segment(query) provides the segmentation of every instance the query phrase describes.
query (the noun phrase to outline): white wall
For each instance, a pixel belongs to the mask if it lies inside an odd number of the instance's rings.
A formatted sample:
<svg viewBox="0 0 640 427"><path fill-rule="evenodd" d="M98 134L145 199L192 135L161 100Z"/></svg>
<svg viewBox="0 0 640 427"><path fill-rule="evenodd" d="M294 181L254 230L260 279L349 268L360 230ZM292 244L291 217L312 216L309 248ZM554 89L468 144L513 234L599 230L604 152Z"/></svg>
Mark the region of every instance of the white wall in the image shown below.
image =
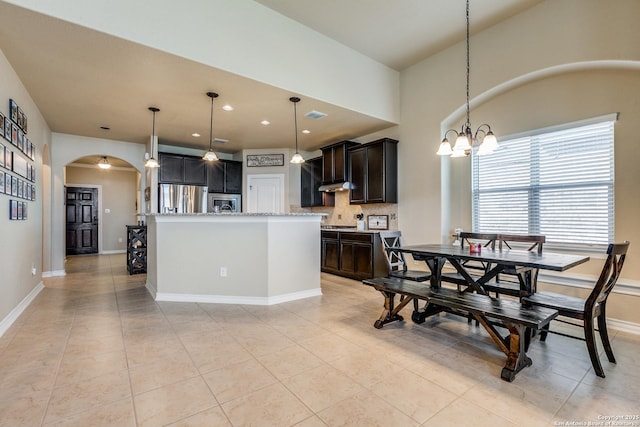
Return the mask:
<svg viewBox="0 0 640 427"><path fill-rule="evenodd" d="M2 52L0 52L0 111L6 116L9 112L9 99L14 99L28 118L28 137L36 147L36 161L29 161L36 169L36 201L28 202L28 220L18 221L9 221L9 201L17 198L4 194L0 194L0 245L2 252L0 259L0 334L1 336L23 308L20 304L26 297L32 297L40 287L42 275L43 218L42 214L43 200L47 196L43 191L43 183L46 178L43 173L43 148L50 144L51 133L34 102ZM19 157L17 148L5 140L1 142ZM36 274L32 275L32 266L36 267ZM1 168L5 172L9 172Z"/></svg>
<svg viewBox="0 0 640 427"><path fill-rule="evenodd" d="M50 258L51 275L64 274L65 238L64 231L65 227L64 186L65 180L64 175L65 167L75 160L85 156L99 154L124 160L133 166L144 177L144 160L145 146L141 144L84 137L66 134L54 133L52 137L51 162L52 194L50 222L51 226L51 251L43 255ZM140 190L143 195L146 179L140 179Z"/></svg>
<svg viewBox="0 0 640 427"><path fill-rule="evenodd" d="M640 284L640 267L636 261L640 248L634 241L640 241L640 233L631 218L637 218L640 197L638 169L640 158L635 130L640 109L637 102L637 89L640 85L640 28L635 21L640 12L640 2L629 0L606 2L595 0L548 0L471 38L471 125L490 123L498 136L596 116L617 111L622 112L616 129L616 239L630 239L632 243L621 281L631 286ZM464 41L402 72L401 82L402 116L400 131L401 150L399 159L400 183L399 225L408 243L448 240L453 228L460 225L470 229L469 159L442 159L434 154L446 128L459 128L464 119L465 85L465 47ZM608 315L640 325L640 314L637 310L638 297L617 294ZM592 276L601 266L601 259L595 259L578 271Z"/></svg>

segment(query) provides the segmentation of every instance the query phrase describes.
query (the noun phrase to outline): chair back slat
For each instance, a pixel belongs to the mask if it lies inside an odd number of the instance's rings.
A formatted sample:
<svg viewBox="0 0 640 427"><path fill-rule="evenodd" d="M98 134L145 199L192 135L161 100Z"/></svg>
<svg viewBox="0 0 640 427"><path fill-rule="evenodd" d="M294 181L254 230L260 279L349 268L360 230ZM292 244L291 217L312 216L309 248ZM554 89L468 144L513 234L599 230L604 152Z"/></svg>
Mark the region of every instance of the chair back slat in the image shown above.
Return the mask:
<svg viewBox="0 0 640 427"><path fill-rule="evenodd" d="M588 298L585 305L585 310L591 310L598 304L605 302L618 280L625 260L627 251L630 243L626 240L625 242L616 244L609 244L607 251L607 257L600 276Z"/></svg>
<svg viewBox="0 0 640 427"><path fill-rule="evenodd" d="M543 249L543 245L546 241L546 236L542 235L526 235L504 234L498 234L497 240L498 244L498 249L501 250L505 248L508 249L513 249L511 245L513 243L529 243L530 245L527 250L530 251L535 251L539 254L542 254Z"/></svg>
<svg viewBox="0 0 640 427"><path fill-rule="evenodd" d="M382 251L383 251L385 260L390 271L399 270L407 270L406 262L403 253L393 249L402 246L402 237L400 231L381 231L379 233L382 244Z"/></svg>
<svg viewBox="0 0 640 427"><path fill-rule="evenodd" d="M495 249L495 244L498 234L492 233L486 233L464 232L460 232L461 244L462 247L471 243L482 243L483 247L490 247L491 249Z"/></svg>

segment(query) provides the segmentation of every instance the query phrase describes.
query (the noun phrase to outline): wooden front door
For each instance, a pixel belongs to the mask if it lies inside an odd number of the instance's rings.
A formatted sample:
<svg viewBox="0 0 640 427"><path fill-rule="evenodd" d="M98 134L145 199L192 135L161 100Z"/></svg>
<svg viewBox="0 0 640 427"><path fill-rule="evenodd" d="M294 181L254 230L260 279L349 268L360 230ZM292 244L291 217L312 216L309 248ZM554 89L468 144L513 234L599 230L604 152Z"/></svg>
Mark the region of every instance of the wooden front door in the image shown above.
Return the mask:
<svg viewBox="0 0 640 427"><path fill-rule="evenodd" d="M66 187L66 255L91 254L98 253L98 188L91 188Z"/></svg>

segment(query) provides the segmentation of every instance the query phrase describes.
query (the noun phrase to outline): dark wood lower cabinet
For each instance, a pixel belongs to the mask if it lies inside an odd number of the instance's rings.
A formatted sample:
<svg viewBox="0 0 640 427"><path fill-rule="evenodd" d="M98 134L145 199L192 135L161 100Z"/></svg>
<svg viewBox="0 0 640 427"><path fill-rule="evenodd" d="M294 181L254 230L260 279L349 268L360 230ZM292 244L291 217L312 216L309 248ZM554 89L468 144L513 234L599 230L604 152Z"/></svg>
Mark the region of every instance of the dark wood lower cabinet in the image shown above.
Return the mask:
<svg viewBox="0 0 640 427"><path fill-rule="evenodd" d="M387 267L383 257L380 239L378 233L343 232L338 231L322 231L322 250L321 271L359 280L387 275Z"/></svg>

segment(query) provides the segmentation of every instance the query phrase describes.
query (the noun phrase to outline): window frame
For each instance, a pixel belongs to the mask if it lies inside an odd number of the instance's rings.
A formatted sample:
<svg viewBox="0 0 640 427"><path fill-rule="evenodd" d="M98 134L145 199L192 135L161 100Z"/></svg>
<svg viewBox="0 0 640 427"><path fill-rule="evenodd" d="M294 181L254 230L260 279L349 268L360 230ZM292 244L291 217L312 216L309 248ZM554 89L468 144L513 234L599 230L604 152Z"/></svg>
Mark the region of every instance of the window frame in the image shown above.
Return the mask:
<svg viewBox="0 0 640 427"><path fill-rule="evenodd" d="M615 156L615 123L618 117L618 112L591 118L528 131L510 135L502 138L501 144L506 144L510 141L520 140L528 138L541 138L543 135L565 130L569 130L586 126L607 123L612 123L611 151L610 155L611 161L609 165L610 171L610 180L602 181L608 188L608 200L609 198L607 221L607 238L609 242L613 241L615 234ZM527 205L527 214L526 218L528 230L525 234L543 234L536 230L536 226L532 227L532 219L537 222L538 231L545 218L540 217L539 211L541 206L540 199L530 195L541 189L535 182L540 173L540 166L534 154L531 154L528 160L528 166L536 165L533 171L527 171L528 184L519 188L527 191L527 203L531 203L531 199L539 202ZM477 147L474 147L471 163L471 182L472 228L474 232L486 232L495 230L479 230L480 221L477 203L481 194L488 194L491 190L479 190L476 184L478 180L480 158L477 157ZM555 249L570 250L574 252L599 253L606 247L608 243L580 243L576 242L566 243L552 241L545 244L545 247ZM584 187L584 182L575 184L559 184L557 188L567 188L567 186ZM554 186L551 185L544 189L549 189ZM494 193L500 191L493 188ZM533 153L540 150L532 150Z"/></svg>

